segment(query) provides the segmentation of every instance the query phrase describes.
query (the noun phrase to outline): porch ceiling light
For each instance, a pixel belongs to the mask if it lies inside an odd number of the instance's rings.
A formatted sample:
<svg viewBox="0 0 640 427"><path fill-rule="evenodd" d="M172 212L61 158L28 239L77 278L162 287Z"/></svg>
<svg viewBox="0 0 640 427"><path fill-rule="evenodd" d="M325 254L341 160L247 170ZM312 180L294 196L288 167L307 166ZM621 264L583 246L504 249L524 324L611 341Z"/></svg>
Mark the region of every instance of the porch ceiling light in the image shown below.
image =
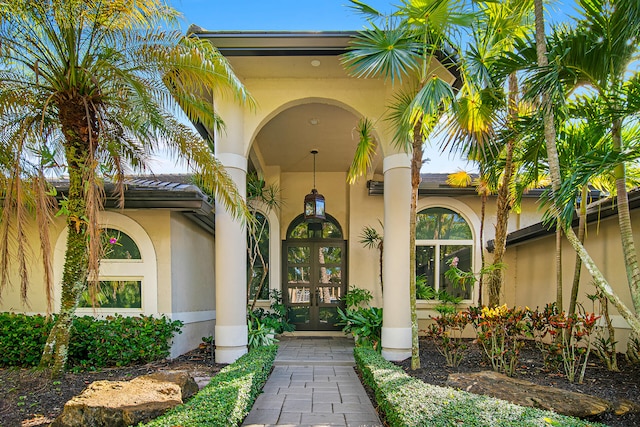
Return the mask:
<svg viewBox="0 0 640 427"><path fill-rule="evenodd" d="M304 213L305 221L311 223L325 221L325 201L324 196L318 193L316 189L315 175L316 169L316 165L315 161L318 150L315 149L310 151L313 156L313 188L310 193L305 196L304 203Z"/></svg>

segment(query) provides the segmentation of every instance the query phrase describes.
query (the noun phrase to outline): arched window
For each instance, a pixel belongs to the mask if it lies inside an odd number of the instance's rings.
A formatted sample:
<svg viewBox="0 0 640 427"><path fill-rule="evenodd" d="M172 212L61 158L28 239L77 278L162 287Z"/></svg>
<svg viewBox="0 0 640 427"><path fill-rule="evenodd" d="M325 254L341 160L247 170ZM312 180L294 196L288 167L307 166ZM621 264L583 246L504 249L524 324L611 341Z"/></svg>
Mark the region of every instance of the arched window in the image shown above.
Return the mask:
<svg viewBox="0 0 640 427"><path fill-rule="evenodd" d="M293 220L288 229L287 234L287 239L343 239L343 234L341 228L337 221L330 215L326 214L326 220L319 222L305 222L304 215L300 215Z"/></svg>
<svg viewBox="0 0 640 427"><path fill-rule="evenodd" d="M104 251L100 264L99 277L99 286L96 294L92 296L88 290L83 293L77 310L78 314L90 314L109 315L117 313L135 315L143 314L148 315L157 314L158 308L157 260L153 243L144 228L132 218L117 212L109 211L101 211L99 219L101 230L101 239ZM54 280L56 284L55 310L59 310L62 277L67 236L66 227L57 238L54 254ZM91 302L96 301L95 308Z"/></svg>
<svg viewBox="0 0 640 427"><path fill-rule="evenodd" d="M110 280L100 280L99 285L94 289L86 289L81 296L78 307L83 308L90 308L127 309L142 309L142 280L118 278ZM104 253L101 262L101 279L112 274L119 263L136 262L141 262L142 258L138 246L130 236L121 230L110 228L102 228L101 233L101 241Z"/></svg>
<svg viewBox="0 0 640 427"><path fill-rule="evenodd" d="M467 300L472 299L472 286L462 286L447 279L444 274L450 267L452 261L457 258L456 262L458 268L464 271L471 271L473 264L473 235L470 227L466 220L459 214L451 209L440 207L432 207L419 212L416 219L416 270L418 299L435 298L438 292L444 291L449 295Z"/></svg>
<svg viewBox="0 0 640 427"><path fill-rule="evenodd" d="M258 292L257 300L268 300L270 287L269 280L269 259L270 237L269 222L265 215L257 211L254 216L256 221L247 230L247 245L248 249L247 258L247 272L248 294L249 300L253 300Z"/></svg>

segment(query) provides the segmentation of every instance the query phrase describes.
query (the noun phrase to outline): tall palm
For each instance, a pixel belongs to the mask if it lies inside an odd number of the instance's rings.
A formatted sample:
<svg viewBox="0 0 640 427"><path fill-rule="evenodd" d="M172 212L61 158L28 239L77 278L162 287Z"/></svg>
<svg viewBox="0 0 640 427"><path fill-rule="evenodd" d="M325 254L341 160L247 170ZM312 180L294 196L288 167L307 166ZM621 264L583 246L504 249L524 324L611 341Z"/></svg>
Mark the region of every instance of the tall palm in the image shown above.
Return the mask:
<svg viewBox="0 0 640 427"><path fill-rule="evenodd" d="M572 246L580 256L585 266L592 276L596 285L613 305L614 305L629 324L634 332L640 333L640 320L621 300L611 287L570 226L565 220L561 224L567 238ZM548 92L543 90L541 94L541 103L543 115L544 136L551 179L553 195L557 196L560 192L562 183L560 166L556 141L556 132L551 97ZM544 25L544 13L542 0L534 0L536 30L535 34L537 63L539 68L546 69L549 65ZM617 5L624 4L628 11L633 12L634 0L620 0ZM558 212L562 209L557 202L553 211ZM635 16L630 17L637 20L637 10Z"/></svg>
<svg viewBox="0 0 640 427"><path fill-rule="evenodd" d="M410 244L410 271L415 273L415 228L417 199L424 148L430 133L448 104L455 97L452 87L435 73L432 67L439 59L443 65L452 59L443 56L450 37L457 24L465 24L468 20L459 1L427 0L403 0L391 16L387 16L358 0L351 0L351 7L369 19L370 28L359 32L343 58L344 65L351 74L357 77L383 77L403 85L403 89L397 95L388 116L395 129L393 142L399 147L412 155L411 167ZM410 298L412 331L412 370L420 366L419 358L415 276L412 272L410 276ZM368 150L358 150L360 154ZM379 27L376 21L382 22Z"/></svg>
<svg viewBox="0 0 640 427"><path fill-rule="evenodd" d="M492 165L500 164L500 172L492 175L499 177L496 187L496 219L493 258L493 266L502 265L505 251L509 214L513 206L512 188L516 166L514 155L518 138L514 125L520 113L518 79L515 71L505 73L498 65L505 54L514 51L514 41L532 31L532 5L531 1L512 0L501 2L477 2L478 12L470 45L463 56L464 84L454 106L450 126L456 131L451 141L452 148L466 151L486 167L496 170ZM487 279L490 307L499 304L503 278L502 268L493 268ZM496 157L500 159L497 164Z"/></svg>
<svg viewBox="0 0 640 427"><path fill-rule="evenodd" d="M47 207L48 186L43 179L47 165L61 164L69 177L69 189L61 203L59 212L65 215L68 229L60 310L44 350L41 366L51 368L55 376L62 371L66 362L72 316L88 280L96 282L100 256L99 231L97 217L103 197L101 182L108 179L115 182L121 203L123 199L123 180L127 172L145 170L150 155L166 144L174 156L181 156L201 177L201 182L237 215L245 215L246 208L232 181L212 154L206 142L174 116L181 106L190 119L212 127L223 126L213 107L212 98L226 92L241 102L253 102L225 60L209 43L166 29L174 25L179 14L162 0L135 1L131 0L0 0L0 151L8 153L0 159L4 198L0 230L2 286L7 282L9 241L15 229L18 243L22 286L26 297L27 271L23 266L27 206ZM36 209L47 282L51 284L51 247L46 233L51 209Z"/></svg>

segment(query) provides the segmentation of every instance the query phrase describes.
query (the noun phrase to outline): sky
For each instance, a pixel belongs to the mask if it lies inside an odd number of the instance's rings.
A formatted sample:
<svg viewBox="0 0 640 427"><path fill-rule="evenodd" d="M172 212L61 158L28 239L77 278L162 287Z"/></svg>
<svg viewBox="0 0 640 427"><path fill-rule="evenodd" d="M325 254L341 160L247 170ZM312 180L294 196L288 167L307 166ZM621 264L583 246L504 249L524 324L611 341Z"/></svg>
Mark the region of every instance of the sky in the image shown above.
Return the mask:
<svg viewBox="0 0 640 427"><path fill-rule="evenodd" d="M348 7L349 0L169 0L170 4L184 15L181 25L184 32L190 25L195 24L207 30L218 31L337 31L359 30L365 27L366 21L353 10ZM423 172L453 172L459 169L473 171L475 167L463 160L439 152L435 144L425 149L425 156L431 160L426 162ZM554 21L567 19L569 15L575 15L573 0L556 0L551 7L548 18ZM394 11L394 4L399 4L400 0L364 0L366 4L384 13ZM155 173L168 172L186 172L181 165L175 165L171 160L161 159L153 167Z"/></svg>

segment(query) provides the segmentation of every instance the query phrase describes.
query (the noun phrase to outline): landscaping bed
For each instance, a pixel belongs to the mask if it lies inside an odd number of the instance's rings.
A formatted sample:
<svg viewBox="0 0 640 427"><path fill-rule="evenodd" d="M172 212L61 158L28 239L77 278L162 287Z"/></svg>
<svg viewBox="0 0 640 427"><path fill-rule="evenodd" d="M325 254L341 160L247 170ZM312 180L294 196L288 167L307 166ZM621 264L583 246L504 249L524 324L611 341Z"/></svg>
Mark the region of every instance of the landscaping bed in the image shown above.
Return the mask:
<svg viewBox="0 0 640 427"><path fill-rule="evenodd" d="M66 372L61 379L53 381L44 373L32 369L16 368L0 368L0 426L9 427L47 426L60 414L65 403L74 396L80 393L91 383L98 380L129 380L141 375L151 374L160 370L187 370L195 377L212 377L226 365L212 363L210 348L200 348L172 360L165 360L141 365L118 368L107 368L97 371L75 372Z"/></svg>
<svg viewBox="0 0 640 427"><path fill-rule="evenodd" d="M624 354L618 354L618 361L620 372L610 372L593 354L589 359L583 383L570 383L561 372L548 370L544 366L541 354L535 347L534 343L528 341L522 349L515 377L541 385L550 386L595 396L614 402L628 400L640 406L640 365L628 363L625 358ZM449 374L478 372L484 370L491 370L491 366L484 360L478 346L470 341L468 342L469 350L458 367L454 368L446 366L445 360L430 340L421 339L420 346L421 368L414 371L410 370L410 359L396 364L412 377L433 385L444 386ZM635 412L622 416L616 416L610 412L589 421L601 422L613 427L632 426L640 426L640 413Z"/></svg>

